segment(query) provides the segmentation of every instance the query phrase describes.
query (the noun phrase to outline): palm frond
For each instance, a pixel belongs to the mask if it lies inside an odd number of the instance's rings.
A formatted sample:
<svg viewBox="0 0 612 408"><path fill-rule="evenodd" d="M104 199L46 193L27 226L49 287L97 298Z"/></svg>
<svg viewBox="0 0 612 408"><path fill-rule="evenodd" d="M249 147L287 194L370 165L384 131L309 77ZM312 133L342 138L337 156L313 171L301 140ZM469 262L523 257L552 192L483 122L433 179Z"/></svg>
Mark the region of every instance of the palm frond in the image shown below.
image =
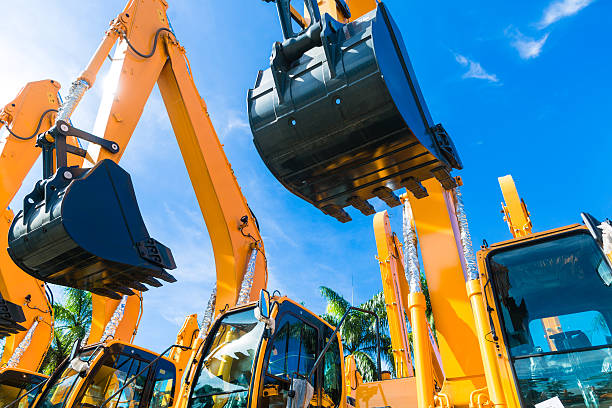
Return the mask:
<svg viewBox="0 0 612 408"><path fill-rule="evenodd" d="M350 303L342 296L340 294L329 288L321 285L320 290L322 297L327 300L327 306L326 313L333 316L339 320L346 312L349 307L350 307Z"/></svg>

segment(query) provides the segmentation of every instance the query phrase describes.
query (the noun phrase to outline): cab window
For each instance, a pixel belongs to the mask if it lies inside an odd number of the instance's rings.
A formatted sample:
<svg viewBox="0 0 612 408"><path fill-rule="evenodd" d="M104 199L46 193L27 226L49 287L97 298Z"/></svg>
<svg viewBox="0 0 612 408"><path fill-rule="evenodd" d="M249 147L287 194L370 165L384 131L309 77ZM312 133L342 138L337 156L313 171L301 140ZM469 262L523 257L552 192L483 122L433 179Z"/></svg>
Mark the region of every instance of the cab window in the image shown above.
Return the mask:
<svg viewBox="0 0 612 408"><path fill-rule="evenodd" d="M269 347L269 359L260 401L263 408L285 408L287 404L287 396L291 383L291 379L299 377L303 378L307 376L314 365L317 354L318 330L291 314L285 314L282 318Z"/></svg>
<svg viewBox="0 0 612 408"><path fill-rule="evenodd" d="M321 399L319 403L321 407L327 408L332 407L336 407L340 405L342 394L342 383L341 356L337 336L334 336L334 340L325 354L323 366ZM325 342L329 341L328 337Z"/></svg>
<svg viewBox="0 0 612 408"><path fill-rule="evenodd" d="M141 400L149 370L145 368L148 362L124 354L109 355L104 362L97 370L85 392L76 406L79 407L97 407L118 391L134 376L144 370L142 373L108 402L107 406L119 408L138 407Z"/></svg>

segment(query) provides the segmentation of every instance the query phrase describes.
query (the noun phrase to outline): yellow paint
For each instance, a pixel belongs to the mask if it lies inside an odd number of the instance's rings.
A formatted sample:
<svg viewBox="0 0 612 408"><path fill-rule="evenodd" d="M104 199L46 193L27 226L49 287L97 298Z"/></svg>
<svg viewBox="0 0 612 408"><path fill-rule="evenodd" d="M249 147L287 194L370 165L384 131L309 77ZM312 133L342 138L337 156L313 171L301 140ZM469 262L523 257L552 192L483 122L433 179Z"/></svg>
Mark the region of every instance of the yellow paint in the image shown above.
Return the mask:
<svg viewBox="0 0 612 408"><path fill-rule="evenodd" d="M504 214L504 219L507 223L514 238L519 237L526 236L532 233L532 225L529 213L523 200L520 198L513 179L511 175L508 175L498 178L501 189L506 204L502 203L502 210Z"/></svg>
<svg viewBox="0 0 612 408"><path fill-rule="evenodd" d="M377 213L374 217L374 229L378 253L378 259L380 267L387 314L397 377L408 377L413 375L413 369L410 354L409 339L405 317L406 313L404 303L408 293L408 285L403 271L401 247L397 245L389 223L389 217L387 211Z"/></svg>
<svg viewBox="0 0 612 408"><path fill-rule="evenodd" d="M445 191L436 179L431 179L423 183L429 194L428 198L416 199L411 195L407 195L413 210L425 274L427 279L440 352L446 378L441 392L450 396L452 405L469 405L469 394L475 389L482 388L486 385L474 321L469 300L466 293L457 221L455 214L453 199L450 192Z"/></svg>

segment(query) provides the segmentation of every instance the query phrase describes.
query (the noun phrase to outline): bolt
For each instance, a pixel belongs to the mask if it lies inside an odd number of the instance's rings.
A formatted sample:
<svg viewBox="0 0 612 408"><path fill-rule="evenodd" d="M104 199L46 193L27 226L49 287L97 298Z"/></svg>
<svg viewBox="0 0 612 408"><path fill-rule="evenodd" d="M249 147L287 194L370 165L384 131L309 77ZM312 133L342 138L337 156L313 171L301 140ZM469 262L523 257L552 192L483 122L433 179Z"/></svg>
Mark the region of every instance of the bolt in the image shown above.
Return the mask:
<svg viewBox="0 0 612 408"><path fill-rule="evenodd" d="M61 124L60 126L60 130L64 131L62 132L67 132L69 129L68 125L64 124Z"/></svg>
<svg viewBox="0 0 612 408"><path fill-rule="evenodd" d="M111 146L114 151L117 151L118 149L118 145L115 143L114 142Z"/></svg>
<svg viewBox="0 0 612 408"><path fill-rule="evenodd" d="M72 179L73 177L72 173L70 171L66 171L63 173L63 177L68 180Z"/></svg>

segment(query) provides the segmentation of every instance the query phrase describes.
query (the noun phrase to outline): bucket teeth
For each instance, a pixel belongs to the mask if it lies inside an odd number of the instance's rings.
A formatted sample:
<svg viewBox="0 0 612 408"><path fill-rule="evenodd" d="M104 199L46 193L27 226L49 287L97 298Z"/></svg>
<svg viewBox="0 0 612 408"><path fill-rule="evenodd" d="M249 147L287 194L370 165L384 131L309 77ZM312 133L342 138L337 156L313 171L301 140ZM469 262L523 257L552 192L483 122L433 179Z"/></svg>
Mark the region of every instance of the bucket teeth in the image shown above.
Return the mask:
<svg viewBox="0 0 612 408"><path fill-rule="evenodd" d="M249 90L247 100L249 123L256 149L271 173L291 192L342 222L351 220L342 209L350 205L367 215L374 213L366 201L378 196L391 208L402 204L392 191L404 185L407 178L423 182L437 177L447 189L455 185L445 173L433 171L443 168L447 174L452 168L461 169L462 165L451 138L441 125L435 125L421 91L399 29L383 2L376 2L377 6L356 20L344 23L331 20L325 14L319 21L323 27L335 27L313 37L305 32L275 43L269 67L259 73L253 89ZM426 191L415 184L411 190L416 197L426 197ZM334 85L330 86L329 78L333 78Z"/></svg>
<svg viewBox="0 0 612 408"><path fill-rule="evenodd" d="M156 277L165 281L165 282L172 283L176 282L177 281L175 277L172 275L163 270L162 270L160 274L157 276Z"/></svg>
<svg viewBox="0 0 612 408"><path fill-rule="evenodd" d="M403 180L402 179L402 184L418 199L424 198L429 195L426 189L415 177L409 177Z"/></svg>
<svg viewBox="0 0 612 408"><path fill-rule="evenodd" d="M15 263L28 274L46 282L72 287L116 299L120 299L122 295L133 295L135 290L146 290L145 284L149 283L153 286L162 286L159 280L171 283L177 280L163 269L176 268L171 250L150 236L140 212L130 175L113 161L106 159L89 169L74 167L60 167L54 175L38 182L34 190L24 201L23 210L14 219L9 232L8 252Z"/></svg>
<svg viewBox="0 0 612 408"><path fill-rule="evenodd" d="M375 195L387 204L388 206L393 207L399 206L401 203L400 199L398 198L390 188L384 186L378 188L373 191L374 196Z"/></svg>
<svg viewBox="0 0 612 408"><path fill-rule="evenodd" d="M438 168L434 169L433 168L432 173L436 179L440 182L444 189L449 190L457 187L457 183L455 179L451 176L449 170L443 167Z"/></svg>
<svg viewBox="0 0 612 408"><path fill-rule="evenodd" d="M125 286L123 286L115 284L108 287L113 290L123 295L126 295L131 296L135 294L131 289Z"/></svg>
<svg viewBox="0 0 612 408"><path fill-rule="evenodd" d="M161 287L162 285L163 284L154 278L149 276L142 279L142 283L143 282L148 285L154 287Z"/></svg>
<svg viewBox="0 0 612 408"><path fill-rule="evenodd" d="M333 204L329 204L321 208L324 213L331 216L335 218L340 222L345 223L351 221L352 219L348 213L338 206Z"/></svg>
<svg viewBox="0 0 612 408"><path fill-rule="evenodd" d="M89 291L100 296L106 297L117 300L121 300L122 296L112 290L104 288L90 288Z"/></svg>
<svg viewBox="0 0 612 408"><path fill-rule="evenodd" d="M147 291L148 291L148 288L143 284L139 282L133 281L131 282L130 282L128 286L131 288L135 289L142 292Z"/></svg>
<svg viewBox="0 0 612 408"><path fill-rule="evenodd" d="M357 196L353 196L353 197L348 198L347 203L357 209L365 215L367 216L372 215L376 212L374 208L370 203L365 200L364 200Z"/></svg>

